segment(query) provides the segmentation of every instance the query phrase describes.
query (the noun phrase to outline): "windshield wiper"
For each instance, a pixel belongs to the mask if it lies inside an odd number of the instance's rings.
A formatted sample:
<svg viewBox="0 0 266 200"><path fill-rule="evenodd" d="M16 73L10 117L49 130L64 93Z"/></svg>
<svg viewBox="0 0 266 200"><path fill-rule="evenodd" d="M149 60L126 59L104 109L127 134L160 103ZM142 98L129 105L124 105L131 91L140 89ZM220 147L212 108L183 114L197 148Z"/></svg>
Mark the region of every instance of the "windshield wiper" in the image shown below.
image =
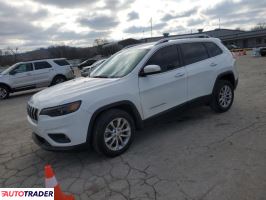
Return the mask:
<svg viewBox="0 0 266 200"><path fill-rule="evenodd" d="M100 75L96 76L91 77L93 78L110 78L108 76L104 75Z"/></svg>

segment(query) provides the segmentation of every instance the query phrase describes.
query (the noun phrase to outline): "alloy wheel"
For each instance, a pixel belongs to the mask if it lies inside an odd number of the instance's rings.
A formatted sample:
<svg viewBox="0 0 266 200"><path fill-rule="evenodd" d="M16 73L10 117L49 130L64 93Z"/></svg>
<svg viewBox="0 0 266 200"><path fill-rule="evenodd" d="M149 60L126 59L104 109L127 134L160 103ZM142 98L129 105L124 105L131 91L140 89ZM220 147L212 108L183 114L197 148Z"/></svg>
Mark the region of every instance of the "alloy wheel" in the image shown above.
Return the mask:
<svg viewBox="0 0 266 200"><path fill-rule="evenodd" d="M116 118L112 120L106 127L104 135L104 141L106 145L110 150L114 151L118 151L124 148L128 143L130 139L131 135L131 127L129 122L124 118Z"/></svg>
<svg viewBox="0 0 266 200"><path fill-rule="evenodd" d="M7 95L8 93L6 89L4 88L0 88L0 99L4 99Z"/></svg>
<svg viewBox="0 0 266 200"><path fill-rule="evenodd" d="M231 88L227 85L225 85L220 89L219 96L219 103L221 107L226 108L229 106L230 106L230 105L232 101L232 92Z"/></svg>

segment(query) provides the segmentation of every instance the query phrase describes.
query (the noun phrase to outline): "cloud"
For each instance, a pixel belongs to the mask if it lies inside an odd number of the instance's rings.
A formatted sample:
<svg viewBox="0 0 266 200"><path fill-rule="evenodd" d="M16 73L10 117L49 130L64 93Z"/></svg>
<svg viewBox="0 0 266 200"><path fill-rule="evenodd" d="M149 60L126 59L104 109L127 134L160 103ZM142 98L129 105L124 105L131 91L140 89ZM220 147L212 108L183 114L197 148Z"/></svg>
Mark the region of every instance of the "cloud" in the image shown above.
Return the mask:
<svg viewBox="0 0 266 200"><path fill-rule="evenodd" d="M130 34L139 33L143 32L150 31L151 27L145 26L132 26L124 30L125 33L132 33ZM164 27L168 24L163 22L161 23L156 24L153 26L153 30L159 30L164 28Z"/></svg>
<svg viewBox="0 0 266 200"><path fill-rule="evenodd" d="M169 21L169 20L181 18L188 17L196 13L197 13L198 8L196 7L194 8L193 8L184 12L179 13L175 14L169 14L169 13L163 16L165 17L161 18L162 21Z"/></svg>
<svg viewBox="0 0 266 200"><path fill-rule="evenodd" d="M229 0L227 0L217 4L213 7L203 10L203 12L202 13L210 17L215 17L226 18L237 17L238 15L245 14L249 15L249 13L254 13L254 12L258 14L262 12L265 14L266 1L258 1L254 2L253 0L244 0L236 2Z"/></svg>
<svg viewBox="0 0 266 200"><path fill-rule="evenodd" d="M139 19L139 14L137 12L133 11L129 13L128 16L128 20L131 21L137 19Z"/></svg>
<svg viewBox="0 0 266 200"><path fill-rule="evenodd" d="M132 5L131 4L135 2L135 0L103 0L103 1L105 5L103 8L104 9L110 10L110 11L114 12L123 10L128 8Z"/></svg>
<svg viewBox="0 0 266 200"><path fill-rule="evenodd" d="M187 26L194 26L199 25L197 26L202 26L202 24L206 21L203 19L198 18L196 19L191 19L187 21Z"/></svg>
<svg viewBox="0 0 266 200"><path fill-rule="evenodd" d="M68 8L79 7L83 5L91 5L95 3L97 1L93 0L32 0L38 3L40 3L44 5L51 5L63 8Z"/></svg>
<svg viewBox="0 0 266 200"><path fill-rule="evenodd" d="M92 29L97 30L107 30L107 29L116 27L119 23L116 18L105 15L101 15L93 17L80 18L78 21L82 26L89 27Z"/></svg>
<svg viewBox="0 0 266 200"><path fill-rule="evenodd" d="M37 27L35 27L29 23L28 23L24 21L20 21L11 19L8 21L5 19L0 19L1 28L0 31L0 36L8 36L12 37L13 36L18 36L16 37L29 33L29 32L31 33L35 32Z"/></svg>

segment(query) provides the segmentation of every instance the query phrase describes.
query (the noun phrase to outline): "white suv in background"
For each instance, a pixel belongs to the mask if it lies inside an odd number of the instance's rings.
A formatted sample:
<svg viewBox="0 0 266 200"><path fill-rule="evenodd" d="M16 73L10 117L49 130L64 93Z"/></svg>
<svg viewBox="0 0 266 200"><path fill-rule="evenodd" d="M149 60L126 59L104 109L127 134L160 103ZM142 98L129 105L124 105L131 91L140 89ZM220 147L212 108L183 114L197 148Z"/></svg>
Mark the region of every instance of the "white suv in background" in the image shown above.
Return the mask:
<svg viewBox="0 0 266 200"><path fill-rule="evenodd" d="M73 70L68 62L63 57L58 59L53 59L39 60L24 62L17 63L7 69L0 74L0 100L8 98L10 93L42 87L45 87L63 82L70 79L74 78L74 74Z"/></svg>
<svg viewBox="0 0 266 200"><path fill-rule="evenodd" d="M144 121L171 109L197 101L210 105L215 112L225 112L231 107L234 97L234 90L237 86L238 76L235 66L235 60L229 50L217 38L192 38L171 40L170 38L158 42L139 45L120 51L108 59L103 65L92 72L90 78L79 78L44 90L34 95L28 103L28 120L33 131L33 138L41 147L51 150L72 148L83 144L92 145L97 151L109 156L116 156L124 152L129 146L134 138L135 130L143 126Z"/></svg>

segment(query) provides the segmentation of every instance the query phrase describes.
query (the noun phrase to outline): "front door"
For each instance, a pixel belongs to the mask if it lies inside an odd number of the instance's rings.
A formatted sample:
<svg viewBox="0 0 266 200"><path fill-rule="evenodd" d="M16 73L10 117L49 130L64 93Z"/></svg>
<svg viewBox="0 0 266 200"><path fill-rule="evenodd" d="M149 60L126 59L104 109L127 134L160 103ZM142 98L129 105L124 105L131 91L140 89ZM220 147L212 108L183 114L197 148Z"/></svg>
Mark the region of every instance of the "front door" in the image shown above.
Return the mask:
<svg viewBox="0 0 266 200"><path fill-rule="evenodd" d="M35 87L35 84L33 76L33 68L32 63L21 63L23 64L19 64L10 72L9 77L10 83L11 81L12 88L17 89L25 89Z"/></svg>
<svg viewBox="0 0 266 200"><path fill-rule="evenodd" d="M180 60L179 51L177 45L170 46L164 47L155 52L144 66L151 65L158 65L161 67L162 71L159 73L142 77L139 77L139 83L140 97L142 106L143 114L145 119L169 109L183 103L187 100L187 87L186 72L184 67L182 67Z"/></svg>

